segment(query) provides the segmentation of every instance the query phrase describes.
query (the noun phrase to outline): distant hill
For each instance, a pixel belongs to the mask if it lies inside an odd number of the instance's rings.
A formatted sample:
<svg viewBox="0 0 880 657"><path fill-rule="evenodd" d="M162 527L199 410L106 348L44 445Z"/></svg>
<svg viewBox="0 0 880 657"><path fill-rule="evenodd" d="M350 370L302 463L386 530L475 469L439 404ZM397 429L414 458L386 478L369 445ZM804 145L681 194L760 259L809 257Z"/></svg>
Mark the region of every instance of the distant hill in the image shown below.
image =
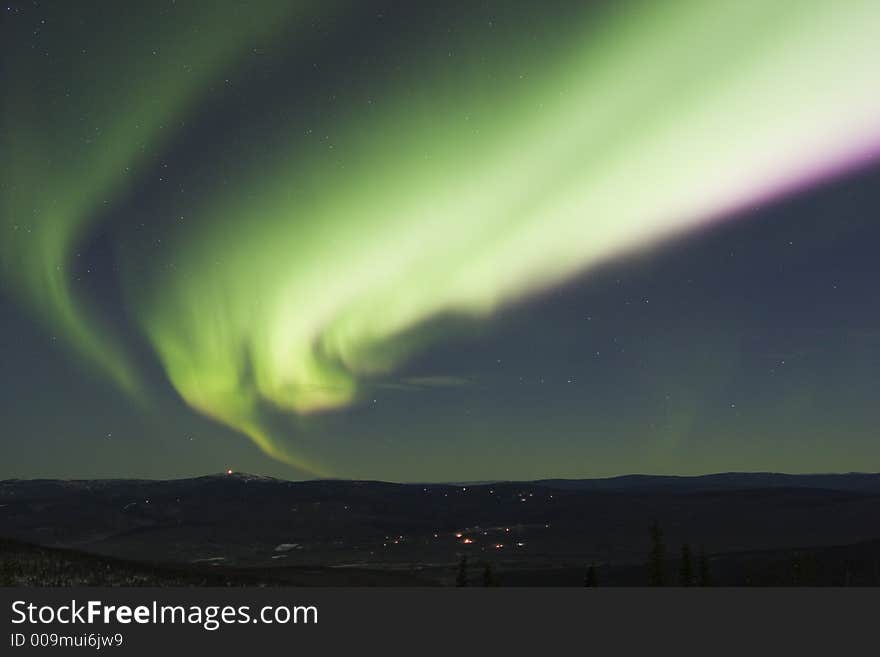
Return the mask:
<svg viewBox="0 0 880 657"><path fill-rule="evenodd" d="M841 474L791 475L768 473L726 473L698 477L632 476L599 479L469 484L403 484L369 481L323 480L295 482L241 473L172 480L9 480L0 482L0 537L29 544L176 569L166 577L177 578L181 565L202 577L207 570L228 573L231 582L249 580L244 571L290 569L292 581L300 581L304 572L321 572L326 582L343 569L368 580L377 569L411 582L425 577L443 582L454 580L457 561L466 554L473 563L492 562L511 581L517 581L510 573L554 569L575 572L586 563L602 564L603 572L640 572L650 547L648 527L659 522L672 555L685 543L703 548L719 563L724 554L785 554L796 548L819 549L856 544L876 545L880 534L880 474Z"/></svg>
<svg viewBox="0 0 880 657"><path fill-rule="evenodd" d="M751 473L732 472L695 476L629 475L598 479L548 479L536 481L536 484L567 490L600 490L609 491L664 490L693 491L774 488L807 488L833 490L880 492L880 473L806 474L786 474L765 472Z"/></svg>
<svg viewBox="0 0 880 657"><path fill-rule="evenodd" d="M168 565L130 561L94 555L74 550L37 546L17 541L0 538L0 586L164 586L424 586L429 586L436 583L409 573L374 569L338 569L322 567L287 567L253 568L218 567L209 563Z"/></svg>

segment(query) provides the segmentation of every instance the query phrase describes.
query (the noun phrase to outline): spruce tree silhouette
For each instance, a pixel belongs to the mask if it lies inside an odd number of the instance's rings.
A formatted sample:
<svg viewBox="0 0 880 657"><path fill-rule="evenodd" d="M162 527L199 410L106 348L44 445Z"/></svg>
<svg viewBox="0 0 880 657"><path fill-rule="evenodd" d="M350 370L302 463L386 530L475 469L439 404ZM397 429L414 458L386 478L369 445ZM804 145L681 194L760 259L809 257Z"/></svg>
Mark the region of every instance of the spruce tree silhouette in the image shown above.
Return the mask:
<svg viewBox="0 0 880 657"><path fill-rule="evenodd" d="M494 575L491 565L487 561L484 565L483 578L483 585L487 587L497 586L497 581Z"/></svg>
<svg viewBox="0 0 880 657"><path fill-rule="evenodd" d="M699 569L698 578L698 585L702 587L707 587L712 585L711 574L709 567L709 561L705 551L705 547L701 545L698 564Z"/></svg>
<svg viewBox="0 0 880 657"><path fill-rule="evenodd" d="M598 585L597 571L596 570L595 564L591 564L587 570L585 581L585 587L597 587Z"/></svg>
<svg viewBox="0 0 880 657"><path fill-rule="evenodd" d="M456 587L464 587L468 585L468 569L467 558L466 556L462 556L459 566L456 582Z"/></svg>
<svg viewBox="0 0 880 657"><path fill-rule="evenodd" d="M652 586L665 586L666 582L665 567L665 545L663 539L663 532L656 520L651 526L650 531L652 546L648 565L649 571L649 584Z"/></svg>
<svg viewBox="0 0 880 657"><path fill-rule="evenodd" d="M694 584L693 566L690 547L688 544L683 544L681 550L681 555L679 571L679 586L689 587Z"/></svg>

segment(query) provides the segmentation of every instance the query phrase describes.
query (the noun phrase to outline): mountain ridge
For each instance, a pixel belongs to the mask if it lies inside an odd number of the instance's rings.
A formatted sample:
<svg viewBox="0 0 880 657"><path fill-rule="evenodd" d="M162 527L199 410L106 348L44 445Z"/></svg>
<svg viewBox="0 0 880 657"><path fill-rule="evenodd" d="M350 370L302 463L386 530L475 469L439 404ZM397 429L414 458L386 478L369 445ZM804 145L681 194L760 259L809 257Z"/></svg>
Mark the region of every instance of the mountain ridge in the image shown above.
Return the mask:
<svg viewBox="0 0 880 657"><path fill-rule="evenodd" d="M603 477L552 477L529 480L515 479L497 479L474 481L397 482L377 479L321 478L313 479L291 480L255 473L230 471L186 477L153 479L149 478L13 478L0 480L0 486L29 484L64 485L110 485L129 484L133 485L203 483L226 481L304 486L335 484L361 486L375 485L408 487L431 486L457 487L499 485L522 485L541 486L566 490L633 490L655 488L693 488L697 490L732 488L822 488L834 490L880 490L880 472L806 473L788 473L768 471L732 471L693 475L665 475L636 473Z"/></svg>

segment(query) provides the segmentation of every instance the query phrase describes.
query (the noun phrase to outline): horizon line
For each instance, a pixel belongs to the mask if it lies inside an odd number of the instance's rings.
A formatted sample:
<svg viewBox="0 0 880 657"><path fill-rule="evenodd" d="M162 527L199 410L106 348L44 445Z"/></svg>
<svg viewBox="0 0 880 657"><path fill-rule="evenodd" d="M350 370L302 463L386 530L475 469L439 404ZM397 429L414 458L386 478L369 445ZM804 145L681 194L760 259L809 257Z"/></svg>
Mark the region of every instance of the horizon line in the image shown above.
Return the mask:
<svg viewBox="0 0 880 657"><path fill-rule="evenodd" d="M131 477L93 477L89 478L67 477L35 477L31 478L15 477L0 480L0 484L12 482L91 482L96 481L165 482L183 481L210 478L241 477L245 476L296 484L321 482L375 483L396 485L473 486L514 483L539 483L553 481L609 481L626 478L691 479L736 475L766 475L788 477L847 476L880 476L880 471L810 472L795 473L776 471L722 471L699 474L670 474L632 473L604 476L551 476L532 479L506 479L502 478L462 481L397 481L381 479L333 477L322 477L295 480L257 473L227 469L222 471L186 476L163 478Z"/></svg>

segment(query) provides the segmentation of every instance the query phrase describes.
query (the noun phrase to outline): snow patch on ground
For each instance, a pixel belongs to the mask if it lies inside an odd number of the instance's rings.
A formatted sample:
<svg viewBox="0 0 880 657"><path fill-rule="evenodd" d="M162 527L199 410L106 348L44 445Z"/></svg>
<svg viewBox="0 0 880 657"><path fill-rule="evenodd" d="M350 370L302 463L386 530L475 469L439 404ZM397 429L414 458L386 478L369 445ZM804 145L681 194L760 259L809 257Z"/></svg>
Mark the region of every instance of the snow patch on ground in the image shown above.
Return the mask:
<svg viewBox="0 0 880 657"><path fill-rule="evenodd" d="M294 549L301 549L301 545L298 543L282 543L275 547L274 550L276 552L286 552L290 551Z"/></svg>

